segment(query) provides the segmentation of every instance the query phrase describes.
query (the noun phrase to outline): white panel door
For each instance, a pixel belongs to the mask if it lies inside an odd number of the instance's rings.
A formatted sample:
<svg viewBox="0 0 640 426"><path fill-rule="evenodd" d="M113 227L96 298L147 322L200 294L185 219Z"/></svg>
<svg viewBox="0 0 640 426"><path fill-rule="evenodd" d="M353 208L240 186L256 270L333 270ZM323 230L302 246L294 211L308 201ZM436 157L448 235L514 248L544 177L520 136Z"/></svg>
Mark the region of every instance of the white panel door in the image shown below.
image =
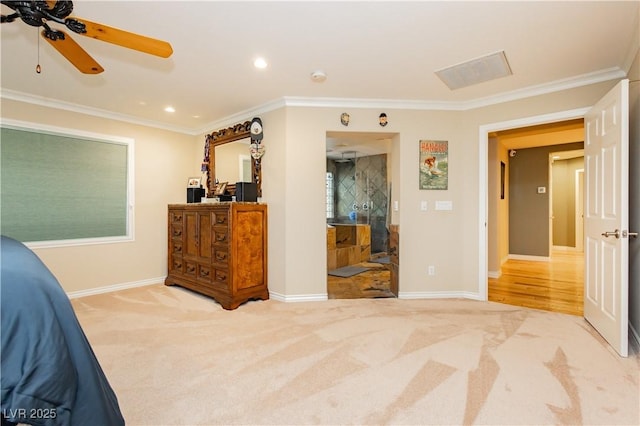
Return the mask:
<svg viewBox="0 0 640 426"><path fill-rule="evenodd" d="M629 121L628 90L629 80L622 80L585 115L585 166L586 180L585 203L585 272L584 317L609 343L622 356L628 356L628 131Z"/></svg>

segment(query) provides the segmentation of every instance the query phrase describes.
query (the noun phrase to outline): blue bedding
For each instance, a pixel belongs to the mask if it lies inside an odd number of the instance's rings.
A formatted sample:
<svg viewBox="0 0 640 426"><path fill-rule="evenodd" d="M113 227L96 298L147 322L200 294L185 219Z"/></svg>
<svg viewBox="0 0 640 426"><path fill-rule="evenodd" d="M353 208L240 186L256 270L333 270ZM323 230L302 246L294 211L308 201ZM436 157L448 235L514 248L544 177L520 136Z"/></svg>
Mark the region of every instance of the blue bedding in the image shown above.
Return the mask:
<svg viewBox="0 0 640 426"><path fill-rule="evenodd" d="M20 242L3 236L0 243L1 361L1 406L3 419L10 422L37 425L119 426L125 423L120 410L117 399L78 321L68 298L55 277L34 253Z"/></svg>

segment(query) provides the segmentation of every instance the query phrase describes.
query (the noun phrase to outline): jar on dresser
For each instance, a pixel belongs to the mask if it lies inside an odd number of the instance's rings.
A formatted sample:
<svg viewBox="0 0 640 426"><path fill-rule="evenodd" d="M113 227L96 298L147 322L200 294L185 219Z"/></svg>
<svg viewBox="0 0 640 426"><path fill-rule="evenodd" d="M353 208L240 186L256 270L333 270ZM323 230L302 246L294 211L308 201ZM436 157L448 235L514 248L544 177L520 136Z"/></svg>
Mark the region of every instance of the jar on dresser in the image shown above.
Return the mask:
<svg viewBox="0 0 640 426"><path fill-rule="evenodd" d="M211 297L221 304L223 308L230 310L251 299L267 300L269 296L267 281L267 204L244 202L173 204L168 206L168 274L164 285L178 285Z"/></svg>

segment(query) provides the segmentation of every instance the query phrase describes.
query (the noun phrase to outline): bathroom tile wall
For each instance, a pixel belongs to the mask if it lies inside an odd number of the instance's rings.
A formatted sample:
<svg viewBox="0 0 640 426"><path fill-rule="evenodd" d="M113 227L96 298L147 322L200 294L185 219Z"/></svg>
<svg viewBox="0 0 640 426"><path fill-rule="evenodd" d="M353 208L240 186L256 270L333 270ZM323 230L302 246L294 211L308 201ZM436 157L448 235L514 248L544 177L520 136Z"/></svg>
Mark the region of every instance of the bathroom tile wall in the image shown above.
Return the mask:
<svg viewBox="0 0 640 426"><path fill-rule="evenodd" d="M387 251L388 236L387 227L388 201L387 172L387 154L376 155L360 157L348 162L338 162L330 160L327 163L327 171L334 173L335 201L335 217L333 221L337 223L350 223L371 224L371 252L375 253Z"/></svg>

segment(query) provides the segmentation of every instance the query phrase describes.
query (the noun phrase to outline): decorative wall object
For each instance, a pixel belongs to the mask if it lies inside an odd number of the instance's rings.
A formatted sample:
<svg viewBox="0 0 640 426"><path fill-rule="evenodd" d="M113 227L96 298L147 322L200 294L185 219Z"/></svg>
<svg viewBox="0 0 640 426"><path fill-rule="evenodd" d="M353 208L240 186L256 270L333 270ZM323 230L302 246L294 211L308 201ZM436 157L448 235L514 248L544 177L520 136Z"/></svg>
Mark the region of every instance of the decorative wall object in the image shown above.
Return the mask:
<svg viewBox="0 0 640 426"><path fill-rule="evenodd" d="M419 140L419 189L424 190L444 190L448 189L448 141L426 140Z"/></svg>
<svg viewBox="0 0 640 426"><path fill-rule="evenodd" d="M214 188L216 179L215 168L215 148L219 145L248 138L252 138L251 125L256 122L252 120L248 120L227 128L218 130L206 135L205 144L205 150L208 146L207 180L208 196L210 198L214 196ZM258 196L262 197L261 181L262 177L261 170L261 158L264 153L264 146L260 145L263 149L255 151L258 157L252 155L253 160L251 163L252 182L256 182ZM229 183L226 188L227 193L235 194L235 183Z"/></svg>
<svg viewBox="0 0 640 426"><path fill-rule="evenodd" d="M381 113L379 116L379 122L380 126L385 127L388 123L388 119L386 113Z"/></svg>
<svg viewBox="0 0 640 426"><path fill-rule="evenodd" d="M342 113L340 117L341 123L342 125L347 126L348 126L350 118L349 114L345 112L346 113Z"/></svg>

